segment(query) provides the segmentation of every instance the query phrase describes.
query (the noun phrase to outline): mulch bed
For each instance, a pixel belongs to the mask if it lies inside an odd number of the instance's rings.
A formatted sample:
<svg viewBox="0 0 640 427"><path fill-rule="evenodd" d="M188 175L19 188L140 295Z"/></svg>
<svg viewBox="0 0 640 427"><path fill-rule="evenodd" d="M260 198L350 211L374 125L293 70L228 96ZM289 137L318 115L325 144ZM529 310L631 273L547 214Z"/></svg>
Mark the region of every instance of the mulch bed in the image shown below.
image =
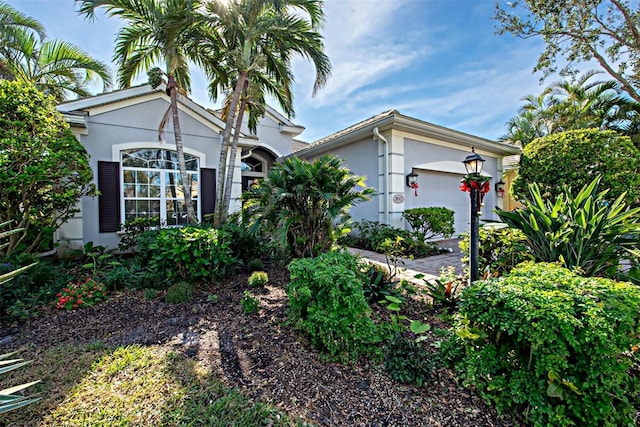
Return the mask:
<svg viewBox="0 0 640 427"><path fill-rule="evenodd" d="M146 301L141 291L126 291L113 296L106 303L70 313L48 308L38 319L18 328L2 328L0 335L0 352L29 344L44 347L63 345L86 345L98 340L108 346L138 345L159 345L179 352L210 367L227 385L240 388L251 398L270 402L293 416L321 426L511 426L520 424L511 418L500 416L473 391L464 388L449 369L440 368L426 385L421 388L393 381L380 365L362 361L356 364L341 364L324 361L293 329L286 315L287 297L284 289L289 279L285 268L273 266L269 272L269 283L264 289L249 289L260 301L260 312L244 315L240 302L247 285L247 274L239 274L217 286L199 290L192 303L168 305L162 298ZM207 297L211 292L220 296L217 303L210 302ZM428 319L435 324L440 321L436 316Z"/></svg>

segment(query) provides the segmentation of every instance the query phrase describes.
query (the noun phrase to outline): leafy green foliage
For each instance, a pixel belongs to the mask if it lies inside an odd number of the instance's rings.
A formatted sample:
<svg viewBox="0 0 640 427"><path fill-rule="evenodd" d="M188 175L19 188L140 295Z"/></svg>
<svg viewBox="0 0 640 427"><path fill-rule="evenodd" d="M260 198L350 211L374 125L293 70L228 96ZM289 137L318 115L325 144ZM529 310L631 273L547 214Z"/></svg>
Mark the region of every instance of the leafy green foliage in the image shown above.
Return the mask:
<svg viewBox="0 0 640 427"><path fill-rule="evenodd" d="M260 236L259 231L252 230L248 223L244 222L240 215L231 214L226 221L218 227L219 237L228 244L234 256L246 265L252 260L269 255L272 246L268 240Z"/></svg>
<svg viewBox="0 0 640 427"><path fill-rule="evenodd" d="M579 0L568 0L560 2L553 0L526 0L522 2L506 2L497 5L495 16L498 34L511 33L514 37L527 39L541 37L546 46L539 56L534 71L543 71L545 77L555 73L562 75L573 74L586 63L593 61L599 63L606 72L620 83L629 96L639 103L638 83L640 42L636 36L639 23L636 5L627 2L609 1L586 2Z"/></svg>
<svg viewBox="0 0 640 427"><path fill-rule="evenodd" d="M597 178L580 190L575 196L566 188L552 200L544 199L537 184L530 185L530 200L523 200L524 208L511 212L498 210L497 213L502 221L511 227L521 230L527 238L527 246L537 261L555 262L560 260L568 269L580 268L586 275L616 277L620 264L620 259L626 255L625 248L637 248L640 240L640 208L626 208L623 193L611 204L607 198L608 190L598 191L599 178Z"/></svg>
<svg viewBox="0 0 640 427"><path fill-rule="evenodd" d="M249 277L247 281L248 285L254 287L260 287L265 285L268 281L268 275L266 272L262 271L254 271Z"/></svg>
<svg viewBox="0 0 640 427"><path fill-rule="evenodd" d="M369 304L377 303L383 300L388 296L398 296L400 292L398 288L400 281L395 278L385 267L375 264L371 264L364 270L363 292L366 299Z"/></svg>
<svg viewBox="0 0 640 427"><path fill-rule="evenodd" d="M386 253L390 244L395 245L399 251L399 255L407 257L411 256L420 257L437 254L438 250L437 245L415 237L410 231L387 225L376 221L363 220L353 224L353 233L340 240L341 244L372 251L380 253Z"/></svg>
<svg viewBox="0 0 640 427"><path fill-rule="evenodd" d="M468 281L468 276L460 275L456 275L454 267L443 268L439 278L433 279L424 278L424 274L419 274L415 276L418 279L423 279L425 287L424 293L429 296L434 307L444 307L450 312L454 311L459 300L461 292L465 287Z"/></svg>
<svg viewBox="0 0 640 427"><path fill-rule="evenodd" d="M194 285L185 281L181 281L168 287L166 291L165 298L166 303L175 304L190 302L192 300L194 291Z"/></svg>
<svg viewBox="0 0 640 427"><path fill-rule="evenodd" d="M121 239L118 245L119 250L123 252L135 250L137 243L137 239L139 235L159 225L160 221L159 217L138 217L134 219L127 219L121 227L122 232Z"/></svg>
<svg viewBox="0 0 640 427"><path fill-rule="evenodd" d="M444 207L422 207L420 208L406 209L402 214L403 218L410 224L417 239L423 241L437 237L450 238L454 232L454 211Z"/></svg>
<svg viewBox="0 0 640 427"><path fill-rule="evenodd" d="M528 95L521 99L526 102L520 109L518 115L507 122L508 133L500 139L524 147L537 138L556 133L572 130L594 128L604 130L612 130L635 139L640 125L640 105L629 99L624 92L624 87L618 82L613 80L603 81L590 81L592 77L602 73L596 71L588 71L578 76L573 75L568 79L558 81L547 87L538 96Z"/></svg>
<svg viewBox="0 0 640 427"><path fill-rule="evenodd" d="M96 278L101 275L105 269L106 265L113 256L107 249L105 246L99 245L96 246L92 241L88 241L81 249L70 250L66 253L70 256L78 256L83 268L92 270L92 276Z"/></svg>
<svg viewBox="0 0 640 427"><path fill-rule="evenodd" d="M224 277L236 267L239 262L233 255L228 242L220 239L218 231L212 228L184 227L186 228L170 228L151 231L143 234L138 240L138 258L144 266L145 262L154 273L173 279L192 281L207 280L214 280Z"/></svg>
<svg viewBox="0 0 640 427"><path fill-rule="evenodd" d="M91 184L92 172L85 149L73 135L62 115L56 111L53 100L29 85L0 79L0 223L12 220L15 227L24 230L9 237L8 246L3 249L3 253L8 254L21 247L28 252L38 251L43 243L49 240L52 234L63 222L72 217L77 210L77 203L81 196L95 193Z"/></svg>
<svg viewBox="0 0 640 427"><path fill-rule="evenodd" d="M546 199L553 199L564 192L563 186L571 186L573 196L600 175L602 188L610 188L608 199L613 201L626 192L624 199L627 204L637 203L640 195L640 151L633 144L629 137L622 136L613 131L599 131L595 129L582 129L549 135L535 140L524 148L521 156L518 176L513 183L512 192L519 199L525 199L529 196L528 185L534 183L539 186L542 197Z"/></svg>
<svg viewBox="0 0 640 427"><path fill-rule="evenodd" d="M22 407L40 400L40 398L34 398L22 395L20 392L41 381L36 381L0 390L0 414L8 412ZM23 359L8 359L16 353L12 353L0 354L0 375L22 367L30 363L30 361L23 361Z"/></svg>
<svg viewBox="0 0 640 427"><path fill-rule="evenodd" d="M513 269L508 275L495 279L477 281L464 291L456 321L456 341L465 346L466 353L458 365L467 383L479 388L485 398L494 403L500 411L511 410L526 414L533 425L593 425L616 426L633 424L640 393L640 385L630 370L632 363L629 354L638 341L640 290L627 283L592 277L582 277L556 264L526 262Z"/></svg>
<svg viewBox="0 0 640 427"><path fill-rule="evenodd" d="M251 272L264 270L264 263L261 259L257 258L250 260L247 265L247 267Z"/></svg>
<svg viewBox="0 0 640 427"><path fill-rule="evenodd" d="M341 160L334 156L324 156L311 163L295 157L288 158L270 169L267 178L244 194L245 206L246 211L256 226L265 225L274 232L278 240L293 258L311 257L316 256L331 249L339 237L348 233L347 223L349 210L353 204L369 199L374 190L365 187L364 178L352 175L348 169L342 166ZM361 191L356 191L356 187L362 187Z"/></svg>
<svg viewBox="0 0 640 427"><path fill-rule="evenodd" d="M424 344L402 334L398 334L387 344L384 361L384 366L393 379L409 384L414 384L421 387L431 376L436 366L436 360L425 348Z"/></svg>
<svg viewBox="0 0 640 427"><path fill-rule="evenodd" d="M289 313L299 329L310 339L312 345L333 359L346 360L354 358L360 355L375 354L379 351L374 346L382 340L381 329L371 320L371 312L363 292L362 285L363 281L361 260L346 252L334 251L322 254L315 258L294 259L289 265L291 279L287 289L289 300Z"/></svg>
<svg viewBox="0 0 640 427"><path fill-rule="evenodd" d="M259 309L259 303L258 299L252 296L250 292L245 290L241 299L241 305L244 313L249 314L257 312Z"/></svg>
<svg viewBox="0 0 640 427"><path fill-rule="evenodd" d="M479 251L478 265L479 271L487 271L494 275L501 275L508 272L521 262L534 260L533 254L531 254L527 245L527 237L522 231L516 228L503 226L490 225L479 228ZM462 259L463 265L468 265L469 261L470 241L469 233L461 233L462 240L459 243L459 247L464 255Z"/></svg>

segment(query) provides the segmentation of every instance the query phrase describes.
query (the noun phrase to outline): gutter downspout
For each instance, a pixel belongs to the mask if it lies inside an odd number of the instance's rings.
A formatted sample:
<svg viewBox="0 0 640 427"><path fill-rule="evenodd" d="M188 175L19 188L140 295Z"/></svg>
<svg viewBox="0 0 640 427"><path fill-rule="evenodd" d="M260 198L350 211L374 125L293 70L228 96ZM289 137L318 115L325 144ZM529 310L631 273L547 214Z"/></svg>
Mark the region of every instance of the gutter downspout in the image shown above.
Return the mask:
<svg viewBox="0 0 640 427"><path fill-rule="evenodd" d="M389 182L388 159L389 155L388 150L388 142L380 133L378 127L374 127L373 130L374 137L378 139L384 143L384 202L384 220L385 224L389 225Z"/></svg>

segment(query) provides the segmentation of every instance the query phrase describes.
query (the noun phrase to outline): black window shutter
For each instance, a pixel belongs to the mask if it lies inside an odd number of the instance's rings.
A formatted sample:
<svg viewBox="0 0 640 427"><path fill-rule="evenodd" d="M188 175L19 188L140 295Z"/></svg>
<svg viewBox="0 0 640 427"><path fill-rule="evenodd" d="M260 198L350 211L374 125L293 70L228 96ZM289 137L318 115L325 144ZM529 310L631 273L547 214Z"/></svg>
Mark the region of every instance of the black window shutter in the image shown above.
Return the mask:
<svg viewBox="0 0 640 427"><path fill-rule="evenodd" d="M120 216L121 212L120 207L120 190L119 186L120 180L120 174L119 172L120 166L119 162L114 162L98 161L98 190L100 191L99 200L99 232L103 233L110 232L117 232L120 228Z"/></svg>
<svg viewBox="0 0 640 427"><path fill-rule="evenodd" d="M200 168L201 192L201 213L204 218L204 215L214 213L215 209L216 189L216 170L208 168Z"/></svg>

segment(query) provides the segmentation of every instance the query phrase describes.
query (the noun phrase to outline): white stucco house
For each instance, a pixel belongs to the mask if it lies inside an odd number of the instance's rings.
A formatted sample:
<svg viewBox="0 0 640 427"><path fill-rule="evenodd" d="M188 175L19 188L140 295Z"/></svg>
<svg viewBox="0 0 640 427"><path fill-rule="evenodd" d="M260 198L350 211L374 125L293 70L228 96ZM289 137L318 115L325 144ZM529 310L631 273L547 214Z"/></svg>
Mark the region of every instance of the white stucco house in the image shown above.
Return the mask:
<svg viewBox="0 0 640 427"><path fill-rule="evenodd" d="M403 228L408 227L401 216L405 209L420 207L446 207L455 211L454 224L457 234L469 230L470 218L470 205L469 194L459 190L460 180L466 172L462 162L473 149L485 159L483 173L491 178L491 191L485 196L481 219L499 219L492 211L495 206L503 207L504 200L494 191L494 186L502 177L503 157L520 153L517 147L477 137L439 126L404 115L395 110L390 110L367 119L319 140L296 152L296 156L310 160L328 153L334 154L342 158L346 166L355 174L367 177L367 186L377 189L377 197L353 207L351 213L354 220L368 219ZM406 176L412 172L418 175L418 189L412 189L407 184Z"/></svg>
<svg viewBox="0 0 640 427"><path fill-rule="evenodd" d="M341 157L354 174L366 176L368 186L376 189L378 195L371 200L353 207L351 213L354 220L369 219L404 228L402 213L407 208L426 206L443 206L454 210L456 233L467 231L469 222L469 196L459 190L459 181L465 172L462 161L473 147L485 160L484 173L492 178L492 185L502 178L502 157L519 153L517 148L452 130L403 115L394 110L384 112L310 144L303 143L295 139L304 129L268 106L266 112L259 124L255 135L250 134L245 124L234 169L231 211L240 209L239 195L256 179L261 179L278 159L293 155L309 160L328 153ZM80 212L58 230L55 237L60 244L60 251L80 247L88 242L117 249L120 227L126 220L138 217L159 217L161 224L174 225L186 222L172 123L168 123L161 134L158 127L171 102L163 86L154 89L147 84L59 104L57 108L66 118L73 132L89 153L95 184L101 194L97 197L83 197L79 206ZM214 211L215 191L222 133L224 124L217 115L183 96L179 96L179 113L182 137L195 207L199 219ZM503 200L492 191L484 198L483 219L497 219L491 211L494 206L503 206ZM415 190L406 185L406 176L412 172L418 174L419 189Z"/></svg>
<svg viewBox="0 0 640 427"><path fill-rule="evenodd" d="M171 103L164 86L153 89L148 85L143 85L62 103L56 107L69 123L72 131L90 155L90 164L94 172L94 183L100 192L100 197L83 197L79 205L80 212L60 228L55 236L63 251L67 248L77 248L90 241L110 248L118 248L120 224L137 217L159 217L162 224L173 225L184 223L186 219L172 123L168 123L160 135L158 126ZM222 133L225 124L215 114L183 96L179 96L179 114L182 138L195 207L199 219L214 211L215 191ZM305 129L293 123L272 108L268 107L266 113L259 124L255 136L244 128L234 168L234 179L232 191L232 210L240 209L239 196L255 179L262 178L277 158L291 154L297 142L293 139Z"/></svg>

